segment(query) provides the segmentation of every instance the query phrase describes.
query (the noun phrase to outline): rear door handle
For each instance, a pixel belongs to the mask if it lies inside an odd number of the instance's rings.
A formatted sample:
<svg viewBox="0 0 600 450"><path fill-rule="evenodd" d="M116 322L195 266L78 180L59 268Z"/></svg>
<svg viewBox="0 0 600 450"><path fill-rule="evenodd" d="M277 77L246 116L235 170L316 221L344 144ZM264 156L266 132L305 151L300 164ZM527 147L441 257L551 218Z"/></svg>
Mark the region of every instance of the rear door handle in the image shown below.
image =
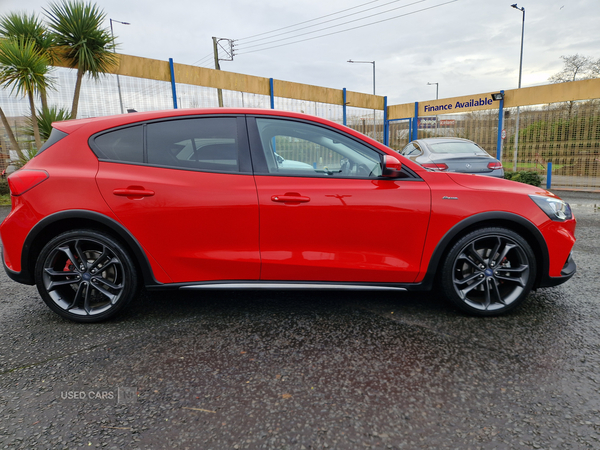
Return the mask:
<svg viewBox="0 0 600 450"><path fill-rule="evenodd" d="M145 189L141 187L129 187L127 188L118 188L113 190L113 194L117 196L124 196L130 199L137 199L156 195L154 191Z"/></svg>
<svg viewBox="0 0 600 450"><path fill-rule="evenodd" d="M298 194L286 194L282 195L274 195L270 198L274 202L289 203L305 203L310 201L310 197L302 196Z"/></svg>

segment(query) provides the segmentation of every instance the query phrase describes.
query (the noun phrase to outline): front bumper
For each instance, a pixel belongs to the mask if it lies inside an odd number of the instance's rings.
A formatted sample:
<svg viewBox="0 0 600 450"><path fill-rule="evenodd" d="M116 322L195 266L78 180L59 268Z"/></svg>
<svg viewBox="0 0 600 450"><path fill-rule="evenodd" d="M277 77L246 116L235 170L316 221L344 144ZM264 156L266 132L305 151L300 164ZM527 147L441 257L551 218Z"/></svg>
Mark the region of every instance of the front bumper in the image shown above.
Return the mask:
<svg viewBox="0 0 600 450"><path fill-rule="evenodd" d="M551 277L546 274L543 277L540 283L539 287L550 287L557 286L564 283L570 279L576 272L576 264L572 257L572 254L570 254L561 272L561 276L557 277Z"/></svg>

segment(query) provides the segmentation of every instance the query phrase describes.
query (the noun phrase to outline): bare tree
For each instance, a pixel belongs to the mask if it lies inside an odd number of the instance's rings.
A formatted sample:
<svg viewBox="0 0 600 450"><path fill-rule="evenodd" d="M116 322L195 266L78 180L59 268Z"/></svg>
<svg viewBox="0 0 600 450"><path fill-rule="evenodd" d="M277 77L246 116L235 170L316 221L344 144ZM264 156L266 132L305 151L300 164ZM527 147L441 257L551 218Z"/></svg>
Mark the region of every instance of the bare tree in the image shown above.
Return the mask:
<svg viewBox="0 0 600 450"><path fill-rule="evenodd" d="M600 77L600 58L597 59L592 61L591 61L589 69L590 73L592 77L596 78Z"/></svg>
<svg viewBox="0 0 600 450"><path fill-rule="evenodd" d="M558 83L569 82L594 78L600 75L598 70L599 68L600 59L596 60L590 57L574 54L576 55L560 56L564 63L563 69L549 78L549 81L553 83ZM573 110L574 102L569 100L568 105L568 116L570 119Z"/></svg>
<svg viewBox="0 0 600 450"><path fill-rule="evenodd" d="M564 63L564 68L559 72L553 75L549 79L550 82L555 83L569 82L584 79L592 78L590 71L592 65L594 61L589 57L579 55L578 53L574 55L560 56Z"/></svg>

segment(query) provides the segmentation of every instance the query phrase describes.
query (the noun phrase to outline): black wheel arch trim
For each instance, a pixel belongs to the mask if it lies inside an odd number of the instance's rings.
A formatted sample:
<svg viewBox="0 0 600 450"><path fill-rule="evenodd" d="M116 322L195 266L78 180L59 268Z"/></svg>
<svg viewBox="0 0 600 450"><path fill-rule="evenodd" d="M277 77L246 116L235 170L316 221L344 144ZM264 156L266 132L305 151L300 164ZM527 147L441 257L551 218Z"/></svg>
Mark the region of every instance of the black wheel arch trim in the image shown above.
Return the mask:
<svg viewBox="0 0 600 450"><path fill-rule="evenodd" d="M500 211L495 212L486 212L474 215L464 219L452 227L443 237L438 243L430 259L426 274L422 282L416 284L409 290L428 290L432 288L441 262L444 255L450 248L453 243L464 233L481 226L490 227L510 227L510 224L514 224L519 228L524 229L534 238L535 242L532 246L535 254L540 257L537 262L538 270L533 288L548 285L549 275L549 255L546 242L542 234L539 230L531 221L517 214ZM527 240L527 235L523 237Z"/></svg>
<svg viewBox="0 0 600 450"><path fill-rule="evenodd" d="M16 272L12 271L5 266L5 270L10 278L21 283L31 285L35 284L34 276L30 259L32 251L35 247L36 239L46 230L52 225L60 221L71 220L83 220L97 223L103 227L108 229L127 245L132 252L132 256L141 270L141 274L145 285L162 285L154 277L150 263L141 245L129 231L119 222L101 213L88 210L68 210L55 213L44 218L33 227L28 234L23 245L21 256L21 272Z"/></svg>
<svg viewBox="0 0 600 450"><path fill-rule="evenodd" d="M444 255L459 236L466 232L479 226L502 226L509 222L527 230L536 239L534 253L539 253L542 259L538 261L538 274L533 288L555 286L569 280L576 270L572 268L561 277L549 277L548 272L548 251L546 242L541 233L533 223L523 217L513 213L503 212L486 212L466 218L453 226L438 243L430 259L426 274L423 280L417 283L364 283L376 286L386 286L403 287L410 291L421 291L430 290L433 286L439 265ZM133 256L140 267L146 288L152 289L175 288L198 283L160 283L155 279L148 259L140 244L123 225L111 218L97 212L86 210L70 210L56 213L43 219L32 228L24 243L21 257L22 267L21 272L11 271L4 262L5 271L10 278L18 282L31 285L35 284L33 274L29 268L29 255L36 238L49 226L61 220L74 219L83 219L98 223L108 228L118 236L133 251Z"/></svg>

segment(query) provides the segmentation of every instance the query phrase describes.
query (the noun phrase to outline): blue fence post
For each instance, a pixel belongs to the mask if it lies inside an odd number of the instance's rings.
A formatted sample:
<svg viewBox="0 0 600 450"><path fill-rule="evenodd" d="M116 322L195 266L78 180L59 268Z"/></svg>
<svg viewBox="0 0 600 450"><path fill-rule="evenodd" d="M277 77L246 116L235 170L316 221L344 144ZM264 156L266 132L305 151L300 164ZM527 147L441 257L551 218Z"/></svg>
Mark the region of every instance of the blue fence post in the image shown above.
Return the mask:
<svg viewBox="0 0 600 450"><path fill-rule="evenodd" d="M346 107L347 101L347 93L346 88L343 88L343 125L347 125L347 105Z"/></svg>
<svg viewBox="0 0 600 450"><path fill-rule="evenodd" d="M273 78L270 78L270 105L271 109L275 109L274 100L274 82Z"/></svg>
<svg viewBox="0 0 600 450"><path fill-rule="evenodd" d="M171 77L171 81L172 93L174 109L178 109L177 100L176 84L175 81L174 68L173 59L169 58L170 71Z"/></svg>
<svg viewBox="0 0 600 450"><path fill-rule="evenodd" d="M415 111L412 126L413 135L410 140L416 140L418 137L418 107L419 103L415 101Z"/></svg>
<svg viewBox="0 0 600 450"><path fill-rule="evenodd" d="M501 162L502 154L502 140L503 118L503 106L504 102L502 94L502 98L499 103L499 111L498 126L497 145L496 158ZM504 94L504 90L501 90L499 93Z"/></svg>
<svg viewBox="0 0 600 450"><path fill-rule="evenodd" d="M547 169L546 188L548 191L551 187L552 169L552 162L548 162L547 165Z"/></svg>
<svg viewBox="0 0 600 450"><path fill-rule="evenodd" d="M389 146L389 122L387 118L387 96L384 96L384 116L383 137L383 144L387 146Z"/></svg>

